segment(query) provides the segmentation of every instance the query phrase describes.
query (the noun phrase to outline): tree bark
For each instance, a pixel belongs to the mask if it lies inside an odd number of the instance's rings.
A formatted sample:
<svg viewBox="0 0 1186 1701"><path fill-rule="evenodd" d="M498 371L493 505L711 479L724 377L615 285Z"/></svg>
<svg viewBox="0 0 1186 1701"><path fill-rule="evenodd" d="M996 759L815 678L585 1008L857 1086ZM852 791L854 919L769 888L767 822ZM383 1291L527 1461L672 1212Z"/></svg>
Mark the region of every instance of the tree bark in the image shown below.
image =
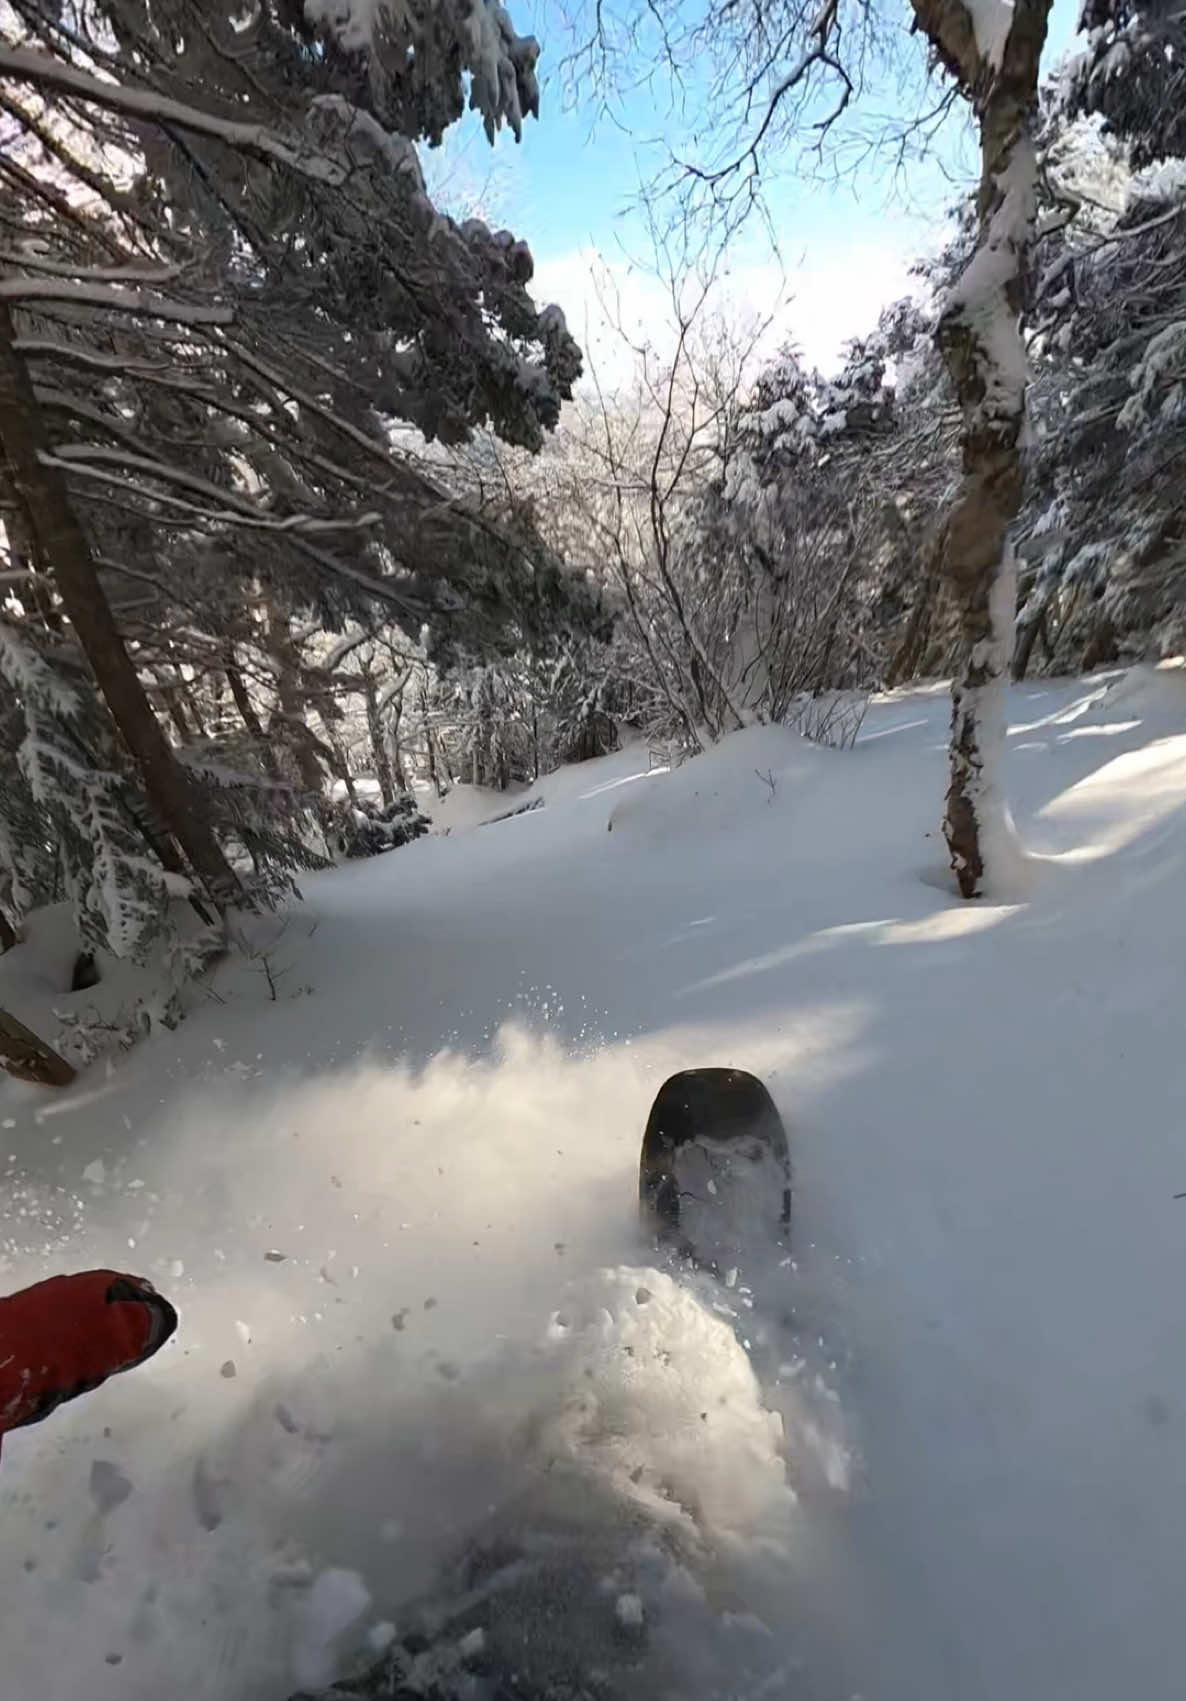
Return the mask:
<svg viewBox="0 0 1186 1701"><path fill-rule="evenodd" d="M331 755L330 770L334 775L342 780L347 796L353 806L357 806L358 802L356 785L350 769L349 759L344 746L332 738L326 747Z"/></svg>
<svg viewBox="0 0 1186 1701"><path fill-rule="evenodd" d="M429 709L427 687L421 685L420 699L421 723L425 742L426 764L429 777L435 789L438 800L444 797L446 789L439 775L437 757L438 751L429 720Z"/></svg>
<svg viewBox="0 0 1186 1701"><path fill-rule="evenodd" d="M224 670L233 700L246 729L258 745L262 762L267 773L273 778L279 778L280 766L250 697L244 677L234 660L233 653Z"/></svg>
<svg viewBox="0 0 1186 1701"><path fill-rule="evenodd" d="M232 660L227 662L225 672L233 700L247 730L265 751L268 747L265 731L252 703L242 674Z"/></svg>
<svg viewBox="0 0 1186 1701"><path fill-rule="evenodd" d="M296 765L302 787L310 795L324 827L327 821L323 791L324 776L318 759L320 743L305 720L306 696L301 683L300 657L292 637L290 620L273 596L266 599L269 646L276 665L277 706L269 721L269 731L281 728ZM331 755L326 765L332 772L333 760Z"/></svg>
<svg viewBox="0 0 1186 1701"><path fill-rule="evenodd" d="M1081 657L1080 666L1084 673L1097 667L1114 663L1118 657L1118 647L1113 623L1108 615L1100 613L1093 625L1091 635Z"/></svg>
<svg viewBox="0 0 1186 1701"><path fill-rule="evenodd" d="M438 801L444 797L445 789L439 777L436 756L436 745L431 729L425 724L424 732L426 755L426 764L429 778L435 790Z"/></svg>
<svg viewBox="0 0 1186 1701"><path fill-rule="evenodd" d="M378 693L375 678L368 665L363 673L365 704L368 733L372 749L372 760L384 807L388 807L395 802L395 785L386 747L378 704Z"/></svg>
<svg viewBox="0 0 1186 1701"><path fill-rule="evenodd" d="M915 604L911 611L903 636L887 667L884 682L887 691L916 676L929 635L934 597L938 586L938 576L928 571L921 582Z"/></svg>
<svg viewBox="0 0 1186 1701"><path fill-rule="evenodd" d="M171 721L177 731L182 744L190 743L193 735L186 718L178 689L173 686L163 686L162 697Z"/></svg>
<svg viewBox="0 0 1186 1701"><path fill-rule="evenodd" d="M400 738L400 727L403 710L402 690L392 702L385 738L385 747L391 767L393 778L398 792L410 794L410 788L403 760Z"/></svg>
<svg viewBox="0 0 1186 1701"><path fill-rule="evenodd" d="M891 689L917 676L931 637L936 605L941 587L946 544L944 530L942 526L928 534L925 543L925 565L921 574L915 601L908 618L902 636L886 670L885 687Z"/></svg>
<svg viewBox="0 0 1186 1701"><path fill-rule="evenodd" d="M1017 633L1012 663L1012 677L1015 682L1023 682L1027 673L1034 645L1045 620L1044 609L1037 617L1030 620L1020 627Z"/></svg>
<svg viewBox="0 0 1186 1701"><path fill-rule="evenodd" d="M44 1085L63 1086L73 1081L76 1071L60 1055L15 1017L0 1009L0 1064L15 1078Z"/></svg>
<svg viewBox="0 0 1186 1701"><path fill-rule="evenodd" d="M962 408L962 482L946 520L944 566L958 612L963 666L954 683L944 835L962 896L979 896L992 878L989 860L1008 829L998 773L1004 738L1003 697L1015 608L1015 565L1008 533L1023 497L1021 445L1025 414L1026 362L1019 321L1032 232L1036 159L1034 140L1039 66L1051 0L1014 0L998 62L978 42L972 15L960 0L912 0L917 19L978 114L980 138L979 236L976 251L956 284L940 320L936 340Z"/></svg>
<svg viewBox="0 0 1186 1701"><path fill-rule="evenodd" d="M208 735L199 704L193 689L186 681L180 666L175 667L177 701L188 723L192 725L193 735L204 741Z"/></svg>
<svg viewBox="0 0 1186 1701"><path fill-rule="evenodd" d="M26 365L14 346L15 331L8 305L0 299L0 448L29 524L42 570L52 570L55 587L103 696L140 775L149 800L184 853L193 872L216 902L230 902L240 894L239 883L224 855L188 775L175 758L124 645L103 590L87 539L78 521L60 468L45 463L50 446Z"/></svg>

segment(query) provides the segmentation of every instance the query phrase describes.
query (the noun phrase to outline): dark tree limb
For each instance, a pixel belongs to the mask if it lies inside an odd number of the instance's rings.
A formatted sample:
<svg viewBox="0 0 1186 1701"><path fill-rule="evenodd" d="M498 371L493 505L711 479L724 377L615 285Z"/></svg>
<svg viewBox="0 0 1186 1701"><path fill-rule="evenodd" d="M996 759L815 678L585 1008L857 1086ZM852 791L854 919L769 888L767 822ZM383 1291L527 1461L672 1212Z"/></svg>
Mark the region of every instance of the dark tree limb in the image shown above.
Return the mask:
<svg viewBox="0 0 1186 1701"><path fill-rule="evenodd" d="M68 1086L75 1078L75 1070L68 1062L17 1018L4 1010L0 1010L0 1065L15 1078L43 1085Z"/></svg>

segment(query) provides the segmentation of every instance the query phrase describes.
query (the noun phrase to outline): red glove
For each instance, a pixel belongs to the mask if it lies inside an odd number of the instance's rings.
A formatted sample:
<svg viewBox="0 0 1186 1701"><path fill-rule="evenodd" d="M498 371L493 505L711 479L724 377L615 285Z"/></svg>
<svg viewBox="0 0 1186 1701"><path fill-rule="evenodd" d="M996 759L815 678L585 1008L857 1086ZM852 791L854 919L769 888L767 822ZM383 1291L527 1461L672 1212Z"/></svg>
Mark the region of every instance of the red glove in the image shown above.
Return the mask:
<svg viewBox="0 0 1186 1701"><path fill-rule="evenodd" d="M107 1269L55 1277L0 1300L0 1433L41 1420L62 1403L95 1388L112 1375L132 1367L152 1356L177 1328L177 1313L147 1280Z"/></svg>

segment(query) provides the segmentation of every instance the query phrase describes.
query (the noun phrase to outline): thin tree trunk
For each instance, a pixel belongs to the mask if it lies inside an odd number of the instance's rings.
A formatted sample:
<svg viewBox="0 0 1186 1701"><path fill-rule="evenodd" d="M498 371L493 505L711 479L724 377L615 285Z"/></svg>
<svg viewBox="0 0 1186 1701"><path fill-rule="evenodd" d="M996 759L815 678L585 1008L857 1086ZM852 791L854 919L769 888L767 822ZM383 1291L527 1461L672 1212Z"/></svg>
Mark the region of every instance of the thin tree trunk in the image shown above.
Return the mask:
<svg viewBox="0 0 1186 1701"><path fill-rule="evenodd" d="M302 786L312 799L323 828L327 830L329 818L323 793L324 776L318 759L320 743L305 720L306 698L300 683L300 659L293 641L288 617L279 607L275 599L269 596L266 600L269 643L276 664L277 686L277 710L271 718L270 728L281 726L297 766ZM331 755L326 767L333 769L333 759Z"/></svg>
<svg viewBox="0 0 1186 1701"><path fill-rule="evenodd" d="M194 690L186 680L180 667L175 665L177 699L187 719L191 724L196 737L203 740L209 737Z"/></svg>
<svg viewBox="0 0 1186 1701"><path fill-rule="evenodd" d="M447 758L442 746L439 750L429 722L429 708L427 686L423 684L420 689L420 703L421 723L425 742L426 764L429 777L439 801L445 796L446 787L441 778L438 763L439 754L448 773Z"/></svg>
<svg viewBox="0 0 1186 1701"><path fill-rule="evenodd" d="M432 732L425 721L424 731L427 772L431 783L436 793L439 802L445 794L445 787L440 778L437 761L437 746Z"/></svg>
<svg viewBox="0 0 1186 1701"><path fill-rule="evenodd" d="M388 747L394 780L399 793L410 795L411 790L404 762L402 749L399 738L399 718L394 716L388 732Z"/></svg>
<svg viewBox="0 0 1186 1701"><path fill-rule="evenodd" d="M899 684L916 677L929 640L936 598L939 590L942 570L942 542L937 540L929 546L927 565L902 638L886 672L885 683L887 689L893 689Z"/></svg>
<svg viewBox="0 0 1186 1701"><path fill-rule="evenodd" d="M224 669L233 700L247 730L260 744L263 749L268 749L265 731L252 703L243 677L238 668L231 660Z"/></svg>
<svg viewBox="0 0 1186 1701"><path fill-rule="evenodd" d="M49 445L26 365L14 347L14 327L8 305L0 299L0 447L30 525L42 569L52 569L55 587L113 718L136 765L150 801L185 854L194 873L216 901L229 902L240 895L239 884L203 812L197 792L176 759L149 702L117 628L84 533L76 516L60 469L44 463Z"/></svg>
<svg viewBox="0 0 1186 1701"><path fill-rule="evenodd" d="M331 752L331 771L342 780L346 793L352 805L357 806L358 802L357 791L345 748L334 740L325 747Z"/></svg>
<svg viewBox="0 0 1186 1701"><path fill-rule="evenodd" d="M1085 672L1102 665L1112 664L1117 660L1118 650L1113 623L1108 615L1100 614L1093 625L1090 638L1081 658L1080 667Z"/></svg>
<svg viewBox="0 0 1186 1701"><path fill-rule="evenodd" d="M7 1072L18 1079L44 1085L65 1086L74 1080L76 1071L58 1053L15 1017L0 1009L0 1063Z"/></svg>
<svg viewBox="0 0 1186 1701"><path fill-rule="evenodd" d="M911 0L919 22L978 114L981 147L980 228L976 252L953 288L939 325L936 340L961 405L962 483L945 523L945 569L956 603L964 663L954 685L944 834L962 896L979 896L990 878L989 858L1008 830L998 771L1004 740L1004 681L1012 641L1016 572L1009 531L1023 498L1021 443L1025 415L1026 355L1019 324L1033 223L1038 72L1051 0L1018 0L996 18L991 7L973 13L959 0ZM975 27L1006 21L1009 30L996 56L978 41Z"/></svg>
<svg viewBox="0 0 1186 1701"><path fill-rule="evenodd" d="M186 719L183 705L177 687L170 685L162 687L162 695L169 717L177 731L182 743L189 743L194 735Z"/></svg>
<svg viewBox="0 0 1186 1701"><path fill-rule="evenodd" d="M272 778L279 778L280 766L261 722L252 702L243 675L231 657L224 670L233 700L245 727L258 746L265 770Z"/></svg>
<svg viewBox="0 0 1186 1701"><path fill-rule="evenodd" d="M1016 683L1025 680L1032 654L1032 650L1045 621L1045 609L1037 617L1030 620L1017 631L1012 664L1012 677Z"/></svg>
<svg viewBox="0 0 1186 1701"><path fill-rule="evenodd" d="M319 814L324 815L326 801L323 794L325 776L319 757L325 761L327 770L333 772L336 760L331 750L318 739L306 722L297 699L284 692L280 698L280 704L269 723L270 734L274 736L278 733L283 737L295 761L302 787L310 796ZM286 701L295 705L286 712L284 705Z"/></svg>
<svg viewBox="0 0 1186 1701"><path fill-rule="evenodd" d="M384 807L390 807L395 801L394 781L385 743L378 703L378 694L375 679L368 666L363 676L366 714L368 733L372 749L372 760Z"/></svg>
<svg viewBox="0 0 1186 1701"><path fill-rule="evenodd" d="M167 871L185 877L186 867L174 841L162 824L141 787L130 788L127 803L129 817L152 853ZM190 906L206 926L214 926L216 917L195 892L189 896Z"/></svg>
<svg viewBox="0 0 1186 1701"><path fill-rule="evenodd" d="M391 766L393 778L398 791L410 795L410 788L403 760L400 738L400 726L403 710L402 690L393 703L387 729L385 746Z"/></svg>

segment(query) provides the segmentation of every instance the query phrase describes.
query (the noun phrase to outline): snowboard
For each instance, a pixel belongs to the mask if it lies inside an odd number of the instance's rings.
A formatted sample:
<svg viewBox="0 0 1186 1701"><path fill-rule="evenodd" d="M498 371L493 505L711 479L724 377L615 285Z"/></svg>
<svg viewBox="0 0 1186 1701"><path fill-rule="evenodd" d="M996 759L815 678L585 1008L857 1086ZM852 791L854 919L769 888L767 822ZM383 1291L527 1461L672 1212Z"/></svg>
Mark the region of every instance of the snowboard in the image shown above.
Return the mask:
<svg viewBox="0 0 1186 1701"><path fill-rule="evenodd" d="M629 1620L614 1620L609 1632L599 1628L614 1602L605 1596L605 1578L614 1568L613 1558L598 1553L595 1531L580 1526L470 1543L427 1602L414 1603L401 1614L403 1633L374 1664L327 1689L301 1692L293 1701L614 1701L622 1671L612 1672L613 1649L629 1670L641 1645ZM789 1240L792 1197L790 1151L782 1120L764 1083L746 1071L718 1067L681 1071L664 1082L652 1105L642 1140L638 1194L645 1223L662 1250L712 1275L722 1275L756 1243L764 1247ZM587 1616L593 1641L587 1648L575 1632ZM531 1650L521 1644L524 1624L531 1625ZM573 1602L588 1602L587 1613L573 1613Z"/></svg>
<svg viewBox="0 0 1186 1701"><path fill-rule="evenodd" d="M790 1243L792 1181L789 1142L783 1122L765 1085L753 1074L733 1068L711 1067L681 1071L665 1080L653 1103L643 1137L639 1176L639 1199L644 1222L660 1246L697 1265L716 1270L723 1259L755 1239Z"/></svg>

